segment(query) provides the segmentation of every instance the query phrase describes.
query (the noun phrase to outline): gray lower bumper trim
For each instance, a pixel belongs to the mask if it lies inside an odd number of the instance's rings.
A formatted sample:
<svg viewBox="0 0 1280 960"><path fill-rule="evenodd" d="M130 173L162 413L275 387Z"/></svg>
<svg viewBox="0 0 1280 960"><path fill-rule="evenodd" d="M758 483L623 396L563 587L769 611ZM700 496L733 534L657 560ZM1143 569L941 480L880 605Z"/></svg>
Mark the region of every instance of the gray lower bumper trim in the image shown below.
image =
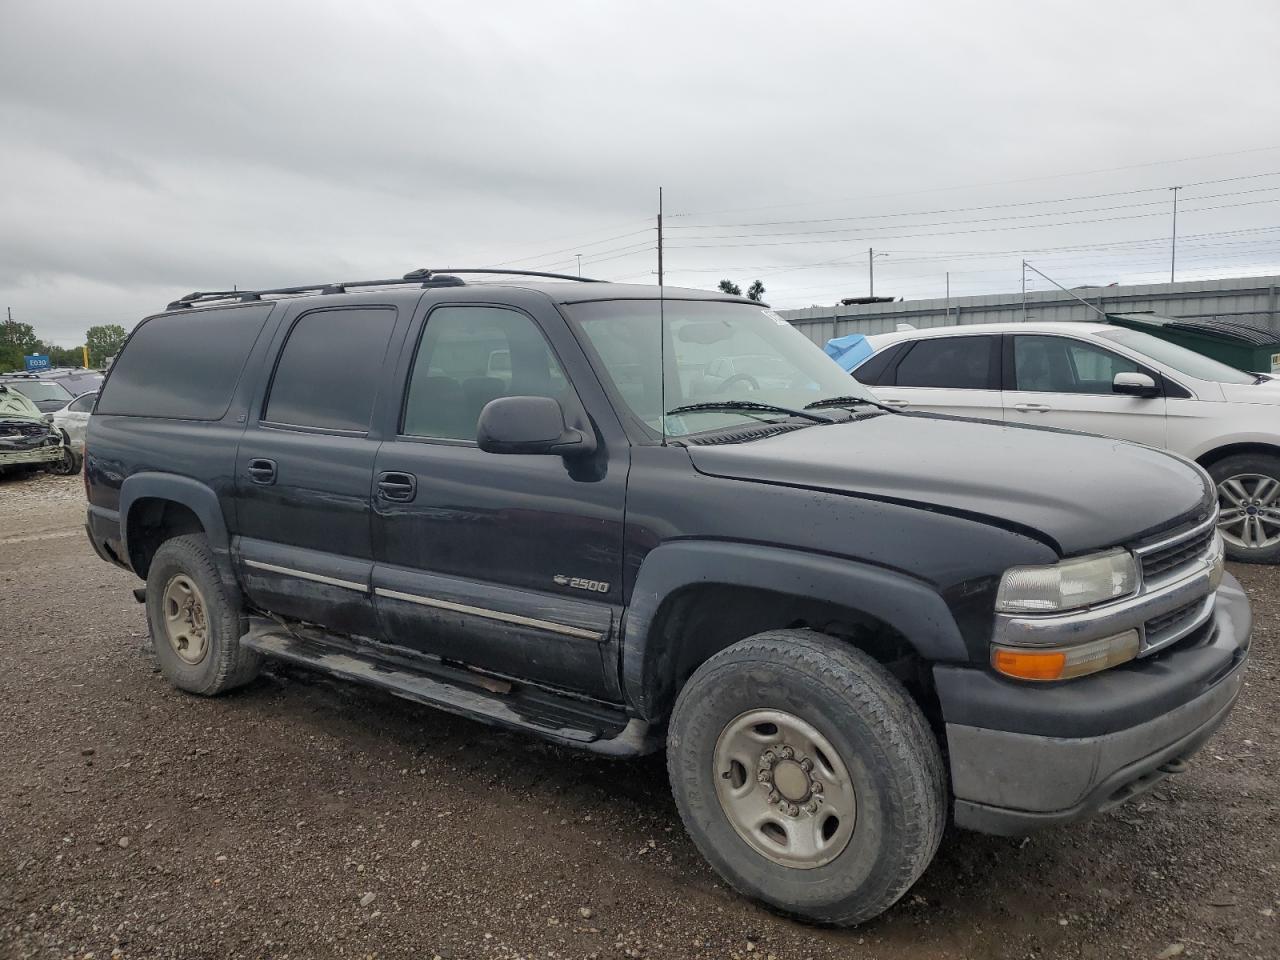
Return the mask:
<svg viewBox="0 0 1280 960"><path fill-rule="evenodd" d="M1207 693L1161 716L1128 729L1098 737L1065 739L947 724L957 825L995 834L1016 835L1044 826L1071 821L1128 800L1178 768L1170 762L1185 759L1201 747L1227 716L1242 686L1243 662Z"/></svg>

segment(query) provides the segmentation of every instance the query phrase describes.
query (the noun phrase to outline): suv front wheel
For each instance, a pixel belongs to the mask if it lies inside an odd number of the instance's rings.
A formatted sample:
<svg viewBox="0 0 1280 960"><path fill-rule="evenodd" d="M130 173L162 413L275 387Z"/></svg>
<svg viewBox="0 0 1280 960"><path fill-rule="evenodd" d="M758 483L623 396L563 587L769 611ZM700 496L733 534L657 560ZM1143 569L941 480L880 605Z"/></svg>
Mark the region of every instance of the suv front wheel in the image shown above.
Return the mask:
<svg viewBox="0 0 1280 960"><path fill-rule="evenodd" d="M926 720L901 684L880 663L837 639L808 630L781 630L758 634L725 649L700 666L680 692L671 720L668 741L668 767L675 799L684 824L704 857L738 890L783 911L824 923L851 925L873 918L894 904L922 874L936 852L945 825L946 787L941 753Z"/></svg>
<svg viewBox="0 0 1280 960"><path fill-rule="evenodd" d="M156 552L147 575L146 608L155 653L162 672L175 687L208 697L247 683L257 675L260 663L258 655L239 644L244 625L237 587L223 583L204 535L185 535L165 541Z"/></svg>

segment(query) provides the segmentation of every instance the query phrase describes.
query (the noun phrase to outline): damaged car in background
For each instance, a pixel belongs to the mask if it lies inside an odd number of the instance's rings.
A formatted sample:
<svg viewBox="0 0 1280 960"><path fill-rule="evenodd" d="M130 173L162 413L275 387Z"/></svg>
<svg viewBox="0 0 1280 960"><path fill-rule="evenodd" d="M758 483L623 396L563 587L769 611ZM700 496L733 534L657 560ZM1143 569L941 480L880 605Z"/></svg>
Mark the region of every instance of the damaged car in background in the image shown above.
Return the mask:
<svg viewBox="0 0 1280 960"><path fill-rule="evenodd" d="M4 384L0 384L0 475L43 468L58 474L72 474L80 470L81 456L65 443L62 434L49 423L34 404L24 395Z"/></svg>

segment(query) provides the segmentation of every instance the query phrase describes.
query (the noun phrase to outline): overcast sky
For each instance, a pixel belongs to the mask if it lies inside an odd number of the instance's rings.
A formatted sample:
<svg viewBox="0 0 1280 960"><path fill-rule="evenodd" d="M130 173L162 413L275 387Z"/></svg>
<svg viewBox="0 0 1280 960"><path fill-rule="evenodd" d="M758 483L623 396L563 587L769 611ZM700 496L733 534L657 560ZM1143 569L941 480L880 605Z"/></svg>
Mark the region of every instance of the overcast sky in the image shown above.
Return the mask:
<svg viewBox="0 0 1280 960"><path fill-rule="evenodd" d="M1069 284L1167 280L1170 185L1180 184L1179 278L1280 272L1280 2L963 2L959 3L535 2L174 2L0 0L0 304L60 345L78 344L89 324L133 321L190 290L394 276L417 266L513 265L567 271L613 279L654 282L656 191L664 185L668 218L667 283L700 286L761 278L775 307L804 306L867 293L867 247L889 253L875 262L877 295L940 296L949 270L952 295L1017 290L1022 256Z"/></svg>

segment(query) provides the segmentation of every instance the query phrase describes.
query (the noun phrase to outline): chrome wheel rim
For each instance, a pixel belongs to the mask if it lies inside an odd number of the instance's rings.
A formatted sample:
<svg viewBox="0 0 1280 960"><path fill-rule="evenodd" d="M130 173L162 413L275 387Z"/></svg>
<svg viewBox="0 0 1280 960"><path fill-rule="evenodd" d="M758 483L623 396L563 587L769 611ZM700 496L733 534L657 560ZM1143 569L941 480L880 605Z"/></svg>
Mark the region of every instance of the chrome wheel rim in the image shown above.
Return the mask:
<svg viewBox="0 0 1280 960"><path fill-rule="evenodd" d="M1280 544L1280 480L1263 474L1240 474L1223 480L1218 486L1220 513L1218 526L1224 541L1244 550L1261 550Z"/></svg>
<svg viewBox="0 0 1280 960"><path fill-rule="evenodd" d="M196 585L185 574L179 574L170 579L163 592L162 603L166 639L177 656L188 664L198 664L204 659L208 648L208 627L204 599Z"/></svg>
<svg viewBox="0 0 1280 960"><path fill-rule="evenodd" d="M717 797L728 822L748 845L772 862L792 868L814 869L830 862L841 854L854 835L857 813L856 793L846 765L830 741L811 725L786 711L762 709L743 713L727 724L717 741L712 764Z"/></svg>

